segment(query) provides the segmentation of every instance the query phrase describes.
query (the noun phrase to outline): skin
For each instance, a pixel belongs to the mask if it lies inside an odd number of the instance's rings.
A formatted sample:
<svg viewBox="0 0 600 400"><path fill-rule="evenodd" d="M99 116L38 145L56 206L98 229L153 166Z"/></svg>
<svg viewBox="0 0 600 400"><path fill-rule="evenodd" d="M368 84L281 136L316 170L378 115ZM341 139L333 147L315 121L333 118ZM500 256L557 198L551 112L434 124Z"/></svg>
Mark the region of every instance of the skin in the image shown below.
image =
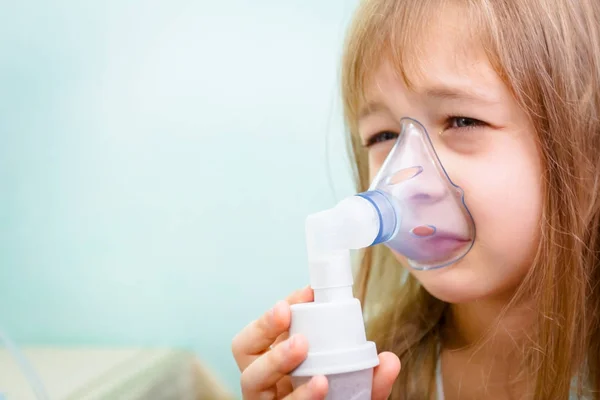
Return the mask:
<svg viewBox="0 0 600 400"><path fill-rule="evenodd" d="M431 24L433 41L424 39L419 52L420 74L409 71L412 85L409 89L390 64L383 64L373 77L359 124L359 133L364 144L376 142L368 147L371 179L377 173L395 141L401 117L410 117L419 121L427 128L435 149L450 179L464 190L466 203L474 219L477 231L474 246L464 258L446 268L430 271L409 270L432 295L451 304L450 327L442 355L442 366L446 399L495 398L508 398L507 385L511 371L518 371L519 357L513 357L515 338L526 333L527 305L523 304L507 314L498 324L496 338L478 351L467 349L490 328L531 266L539 240L539 224L542 207L542 164L535 140L535 132L528 116L519 106L486 58L481 47L461 32L461 25L452 25L463 20L445 13L443 18ZM402 265L408 265L403 255L395 254Z"/></svg>

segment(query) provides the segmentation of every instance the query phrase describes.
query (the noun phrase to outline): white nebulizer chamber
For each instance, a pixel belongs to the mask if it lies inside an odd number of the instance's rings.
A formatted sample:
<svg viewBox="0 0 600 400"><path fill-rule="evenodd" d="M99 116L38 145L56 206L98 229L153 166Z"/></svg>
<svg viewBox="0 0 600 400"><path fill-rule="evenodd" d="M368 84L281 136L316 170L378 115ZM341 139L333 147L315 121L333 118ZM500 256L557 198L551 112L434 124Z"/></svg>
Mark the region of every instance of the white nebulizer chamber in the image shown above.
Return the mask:
<svg viewBox="0 0 600 400"><path fill-rule="evenodd" d="M377 351L373 342L367 341L360 302L352 294L353 279L350 258L350 250L383 244L404 258L409 267L420 270L434 270L451 265L466 255L474 244L475 228L473 219L465 204L463 191L450 180L435 151L431 140L424 126L414 119L405 118L400 121L399 135L382 166L367 191L346 198L330 209L310 215L306 221L306 234L310 281L314 294L314 303L293 304L290 334L302 333L308 340L309 352L307 359L291 374L295 387L315 375L327 375L329 383L328 400L371 400L372 370L378 364Z"/></svg>

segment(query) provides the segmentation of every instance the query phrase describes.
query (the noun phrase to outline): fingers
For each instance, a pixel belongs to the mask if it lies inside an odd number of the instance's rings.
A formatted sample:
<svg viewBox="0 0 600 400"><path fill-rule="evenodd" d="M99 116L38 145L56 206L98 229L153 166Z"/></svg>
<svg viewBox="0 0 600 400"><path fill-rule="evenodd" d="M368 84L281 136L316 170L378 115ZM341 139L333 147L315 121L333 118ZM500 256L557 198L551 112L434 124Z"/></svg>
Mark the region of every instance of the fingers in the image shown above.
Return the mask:
<svg viewBox="0 0 600 400"><path fill-rule="evenodd" d="M239 368L242 371L258 356L269 348L280 335L281 337L278 342L287 338L287 334L283 334L289 329L291 314L289 306L300 302L308 302L313 300L313 292L310 287L306 287L293 293L283 301L278 302L273 308L264 314L258 319L249 324L238 333L232 342L232 352Z"/></svg>
<svg viewBox="0 0 600 400"><path fill-rule="evenodd" d="M280 380L277 384L277 399L281 399L293 391L293 387L291 379L292 378L288 375Z"/></svg>
<svg viewBox="0 0 600 400"><path fill-rule="evenodd" d="M300 386L282 400L324 400L327 393L328 387L328 382L325 376L314 376L306 383Z"/></svg>
<svg viewBox="0 0 600 400"><path fill-rule="evenodd" d="M314 299L314 293L312 289L308 286L295 292L286 298L286 301L291 305L301 303L312 302ZM273 346L289 338L289 331L286 330L285 332L278 336L276 340L274 341Z"/></svg>
<svg viewBox="0 0 600 400"><path fill-rule="evenodd" d="M294 335L287 340L279 344L270 351L259 357L246 368L242 374L242 391L245 398L254 398L260 393L274 389L278 381L288 374L302 362L306 358L308 351L308 342L302 335Z"/></svg>
<svg viewBox="0 0 600 400"><path fill-rule="evenodd" d="M379 360L380 364L375 368L374 373L372 395L372 400L386 400L390 396L394 381L395 381L400 371L401 366L399 358L394 353L388 352L382 352L379 356Z"/></svg>
<svg viewBox="0 0 600 400"><path fill-rule="evenodd" d="M280 334L289 328L290 314L289 306L286 302L282 301L276 304L273 308L251 323L244 328L236 335L232 342L232 352L240 370L243 371L253 360L255 355L260 354L266 350Z"/></svg>
<svg viewBox="0 0 600 400"><path fill-rule="evenodd" d="M286 300L290 305L299 303L310 302L314 300L314 293L310 286L307 286L303 288L294 292L287 297Z"/></svg>

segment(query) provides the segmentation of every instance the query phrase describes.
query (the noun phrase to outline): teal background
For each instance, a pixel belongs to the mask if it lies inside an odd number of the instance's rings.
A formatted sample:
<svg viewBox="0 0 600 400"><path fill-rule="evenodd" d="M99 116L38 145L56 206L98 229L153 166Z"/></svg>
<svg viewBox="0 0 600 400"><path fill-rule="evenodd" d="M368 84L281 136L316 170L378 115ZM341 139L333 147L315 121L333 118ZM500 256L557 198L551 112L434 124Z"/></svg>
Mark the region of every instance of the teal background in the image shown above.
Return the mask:
<svg viewBox="0 0 600 400"><path fill-rule="evenodd" d="M338 80L344 30L356 2L344 0L110 1L94 2L67 0L0 2L0 323L19 344L191 346L231 389L238 392L239 374L230 353L230 341L237 331L289 292L307 283L303 229L305 215L328 207L353 190L344 145Z"/></svg>

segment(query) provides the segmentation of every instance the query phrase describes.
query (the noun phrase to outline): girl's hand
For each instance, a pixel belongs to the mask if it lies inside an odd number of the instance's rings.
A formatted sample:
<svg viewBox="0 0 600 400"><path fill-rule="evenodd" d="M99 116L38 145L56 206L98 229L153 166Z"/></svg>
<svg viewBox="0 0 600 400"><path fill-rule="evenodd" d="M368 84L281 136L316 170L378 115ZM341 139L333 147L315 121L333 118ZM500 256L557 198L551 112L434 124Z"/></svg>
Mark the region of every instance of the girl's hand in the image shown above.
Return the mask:
<svg viewBox="0 0 600 400"><path fill-rule="evenodd" d="M308 342L301 334L290 338L288 333L291 317L290 305L298 303L313 301L313 292L310 286L293 293L284 301L278 303L269 311L248 325L234 337L232 344L232 351L237 364L242 373L241 378L242 395L245 400L268 399L300 400L305 399L324 400L327 393L328 383L324 376L315 376L307 383L293 390L289 373L294 369L306 358L308 351ZM389 396L394 382L400 370L400 361L394 353L384 352L379 355L380 364L374 371L372 400L385 400Z"/></svg>

